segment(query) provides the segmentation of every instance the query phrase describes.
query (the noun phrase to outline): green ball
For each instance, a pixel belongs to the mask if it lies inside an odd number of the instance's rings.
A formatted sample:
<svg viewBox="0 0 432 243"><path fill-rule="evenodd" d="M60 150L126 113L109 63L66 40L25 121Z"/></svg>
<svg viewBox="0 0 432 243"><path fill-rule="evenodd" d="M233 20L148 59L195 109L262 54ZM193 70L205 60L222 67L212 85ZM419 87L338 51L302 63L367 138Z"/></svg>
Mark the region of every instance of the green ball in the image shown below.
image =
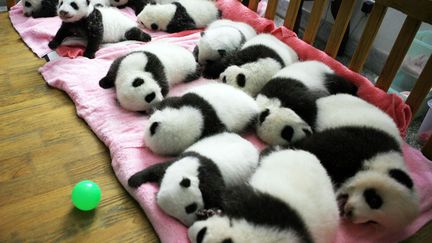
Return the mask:
<svg viewBox="0 0 432 243"><path fill-rule="evenodd" d="M101 191L98 185L92 181L88 180L84 180L76 184L73 189L72 194L72 201L75 207L79 209L84 211L88 211L96 208L98 205L101 199Z"/></svg>

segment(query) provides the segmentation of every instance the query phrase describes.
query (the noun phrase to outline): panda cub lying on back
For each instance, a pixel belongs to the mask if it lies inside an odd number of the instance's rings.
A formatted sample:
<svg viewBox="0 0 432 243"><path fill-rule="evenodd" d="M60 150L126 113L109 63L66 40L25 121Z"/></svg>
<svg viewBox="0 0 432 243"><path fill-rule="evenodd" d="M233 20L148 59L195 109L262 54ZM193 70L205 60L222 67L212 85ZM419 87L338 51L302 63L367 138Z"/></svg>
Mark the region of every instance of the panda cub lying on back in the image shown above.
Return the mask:
<svg viewBox="0 0 432 243"><path fill-rule="evenodd" d="M214 2L205 0L179 0L168 4L160 4L152 2L144 7L144 8L138 16L138 21L142 23L148 29L164 31L170 33L181 32L179 31L202 28L208 25L220 17L220 12Z"/></svg>
<svg viewBox="0 0 432 243"><path fill-rule="evenodd" d="M204 65L212 62L238 49L247 41L257 35L255 31L250 25L242 22L238 22L226 19L220 19L222 20L217 20L210 24L206 30L201 33L201 37L194 51L199 64Z"/></svg>
<svg viewBox="0 0 432 243"><path fill-rule="evenodd" d="M247 184L227 189L222 198L223 205L222 214L210 216L207 220L197 221L189 228L188 235L192 243L242 243L246 242L251 243L308 242L327 243L334 242L339 221L339 214L335 196L330 179L317 158L309 152L298 150L283 150L268 154L261 159L260 165Z"/></svg>
<svg viewBox="0 0 432 243"><path fill-rule="evenodd" d="M115 86L116 90L117 99L122 107L128 110L135 111L144 111L149 112L153 105L161 101L167 95L170 86L182 82L191 81L199 77L198 66L194 58L193 54L184 48L173 44L158 42L148 44L143 47L124 56L117 58L112 64L106 76L100 80L99 85L104 88L111 88Z"/></svg>
<svg viewBox="0 0 432 243"><path fill-rule="evenodd" d="M384 227L387 231L399 230L408 224L418 215L419 209L418 197L412 180L407 171L401 149L402 139L392 118L376 107L359 98L344 94L339 94L321 98L316 102L318 110L316 132L298 143L295 146L315 154L327 171L335 185L341 213L345 218L357 224L371 224Z"/></svg>
<svg viewBox="0 0 432 243"><path fill-rule="evenodd" d="M144 183L151 182L157 182L160 186L157 196L157 203L164 212L178 219L184 224L188 226L192 224L196 219L196 212L203 209L217 208L221 208L221 196L225 188L241 184L248 180L257 166L259 157L257 149L248 141L235 134L227 133L222 133L201 140L190 147L176 159L151 166L132 176L128 181L129 186L133 187L137 187Z"/></svg>
<svg viewBox="0 0 432 243"><path fill-rule="evenodd" d="M243 92L228 85L217 83L211 83L190 89L187 93L179 97L168 97L155 106L156 111L152 114L146 124L144 135L145 144L149 149L158 154L169 155L174 155L180 153L189 146L200 139L226 130L237 133L242 132L255 123L259 110L255 100Z"/></svg>
<svg viewBox="0 0 432 243"><path fill-rule="evenodd" d="M286 145L299 140L312 133L316 124L317 109L316 100L321 97L339 93L347 93L355 95L357 90L356 86L338 75L329 67L322 62L314 61L304 61L295 63L281 70L266 84L258 95L256 100L262 111L257 126L257 135L264 141L269 144L276 145Z"/></svg>
<svg viewBox="0 0 432 243"><path fill-rule="evenodd" d="M125 40L150 41L151 37L137 27L137 23L125 16L115 8L96 8L91 4L89 0L61 0L57 12L63 22L60 28L56 34L53 40L49 42L49 47L53 49L57 48L66 37L78 35L87 39L87 46L83 56L90 58L93 58L101 43L107 43Z"/></svg>
<svg viewBox="0 0 432 243"><path fill-rule="evenodd" d="M219 78L223 82L240 89L254 97L271 78L275 74L284 67L298 61L298 57L294 50L272 35L268 34L261 34L252 38L243 45L240 50L228 55L217 61L211 64L206 66L203 73L205 77L212 78Z"/></svg>

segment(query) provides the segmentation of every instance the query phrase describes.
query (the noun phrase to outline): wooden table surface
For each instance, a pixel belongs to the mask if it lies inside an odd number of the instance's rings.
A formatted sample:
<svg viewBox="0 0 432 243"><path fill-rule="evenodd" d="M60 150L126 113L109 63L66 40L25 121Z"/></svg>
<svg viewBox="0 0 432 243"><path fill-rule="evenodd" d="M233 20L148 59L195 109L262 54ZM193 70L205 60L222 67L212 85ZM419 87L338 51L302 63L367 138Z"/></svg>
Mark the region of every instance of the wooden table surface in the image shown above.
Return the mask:
<svg viewBox="0 0 432 243"><path fill-rule="evenodd" d="M11 26L7 13L0 13L0 242L159 242L145 215L137 203L130 197L117 180L110 165L109 151L92 132L85 122L76 116L74 104L65 93L47 86L37 70L46 62L36 57L26 46ZM94 212L81 212L73 207L70 200L70 194L74 184L87 178L98 183L102 190L102 202ZM407 242L432 242L432 224L430 223Z"/></svg>
<svg viewBox="0 0 432 243"><path fill-rule="evenodd" d="M57 242L61 241L74 242L159 242L145 215L133 198L128 195L116 178L110 165L110 155L107 149L92 132L83 120L76 116L74 104L64 92L48 87L37 69L45 64L44 60L36 57L26 46L12 27L6 13L0 13L0 242ZM98 183L102 190L102 200L95 212L81 212L72 206L70 196L74 184L87 178Z"/></svg>

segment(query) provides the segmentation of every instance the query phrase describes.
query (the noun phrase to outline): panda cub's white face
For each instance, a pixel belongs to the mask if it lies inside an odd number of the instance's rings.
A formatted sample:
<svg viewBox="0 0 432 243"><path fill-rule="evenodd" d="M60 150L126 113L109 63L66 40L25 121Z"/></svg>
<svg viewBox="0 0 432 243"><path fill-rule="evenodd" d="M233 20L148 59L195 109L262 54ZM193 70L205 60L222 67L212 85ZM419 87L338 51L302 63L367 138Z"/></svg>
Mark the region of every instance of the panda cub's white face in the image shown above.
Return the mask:
<svg viewBox="0 0 432 243"><path fill-rule="evenodd" d="M260 115L259 120L257 124L257 133L258 137L268 144L275 145L288 145L301 139L312 134L312 130L310 126L302 119L292 110L288 108L280 107L278 108L274 107L270 107L263 110Z"/></svg>
<svg viewBox="0 0 432 243"><path fill-rule="evenodd" d="M42 0L22 0L21 2L23 6L24 15L28 17L32 16L32 14L34 11L38 11L40 9Z"/></svg>
<svg viewBox="0 0 432 243"><path fill-rule="evenodd" d="M202 65L205 65L210 63L221 58L221 56L218 51L212 48L207 40L204 35L199 41L197 47L198 45L198 63Z"/></svg>
<svg viewBox="0 0 432 243"><path fill-rule="evenodd" d="M356 224L370 224L385 228L388 231L396 231L406 226L416 218L419 212L418 198L413 183L406 173L404 168L398 167L390 167L397 162L403 163L403 159L401 155L395 152L377 155L369 161L374 168L359 172L345 183L342 186L337 192L337 196L341 214L347 219Z"/></svg>
<svg viewBox="0 0 432 243"><path fill-rule="evenodd" d="M147 4L138 16L138 22L142 23L146 29L150 29L154 31L158 31L158 30L162 31L166 30L169 23L173 17L176 10L176 6L172 4L157 4L151 3Z"/></svg>
<svg viewBox="0 0 432 243"><path fill-rule="evenodd" d="M188 147L198 140L201 134L204 124L204 120L200 111L195 108L189 106L185 106L178 109L168 107L162 110L158 110L151 115L146 125L144 132L144 137L146 146L155 153L163 155L176 155L184 151Z"/></svg>
<svg viewBox="0 0 432 243"><path fill-rule="evenodd" d="M75 22L80 20L83 18L87 17L94 9L93 5L91 5L89 0L60 0L59 5L57 11L58 16L62 19L63 22Z"/></svg>
<svg viewBox="0 0 432 243"><path fill-rule="evenodd" d="M122 6L128 3L128 0L110 0L111 7L112 6L116 7L118 6Z"/></svg>
<svg viewBox="0 0 432 243"><path fill-rule="evenodd" d="M153 78L152 74L147 72L135 70L133 71L131 71L123 75L118 77L119 82L116 82L116 92L117 98L119 102L122 107L128 110L135 111L144 111L149 112L154 104L158 103L164 98L162 94L161 89L157 82Z"/></svg>
<svg viewBox="0 0 432 243"><path fill-rule="evenodd" d="M200 210L204 208L204 203L199 186L198 171L200 164L197 158L193 157L185 157L171 165L166 171L160 186L160 189L157 195L157 202L163 211L172 216L178 219L187 226L191 226L196 219L196 211Z"/></svg>

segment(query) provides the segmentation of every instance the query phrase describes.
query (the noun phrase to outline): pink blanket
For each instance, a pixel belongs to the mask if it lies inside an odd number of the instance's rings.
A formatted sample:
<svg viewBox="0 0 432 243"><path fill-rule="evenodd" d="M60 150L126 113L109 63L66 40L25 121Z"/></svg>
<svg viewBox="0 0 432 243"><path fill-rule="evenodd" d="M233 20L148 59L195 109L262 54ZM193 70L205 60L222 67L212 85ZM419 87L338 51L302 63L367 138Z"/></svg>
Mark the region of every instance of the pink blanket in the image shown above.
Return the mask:
<svg viewBox="0 0 432 243"><path fill-rule="evenodd" d="M47 83L52 86L67 92L77 107L77 114L84 119L99 138L109 147L112 160L112 165L119 180L125 188L141 205L154 227L162 242L187 242L186 228L174 219L164 214L157 206L155 202L155 194L158 188L153 184L146 184L137 189L130 189L127 185L127 179L137 171L165 159L150 152L145 146L143 138L143 129L148 117L139 113L125 111L116 103L114 90L103 90L98 85L98 80L105 75L112 60L143 44L138 42L127 46L121 45L109 46L100 50L97 54L96 59L91 60L81 57L74 59L61 58L46 64L40 70ZM356 73L352 72L336 61L318 50L298 39L294 33L284 28L276 28L272 21L261 18L234 0L219 0L218 4L226 18L247 22L253 26L260 32L271 32L294 48L303 60L318 59L328 64L339 73L359 86L359 96L378 106L394 118L403 134L411 117L410 109L396 96L386 94L372 86L368 80ZM403 150L410 171L421 197L421 216L405 229L395 234L387 235L372 228L352 225L346 222L342 223L338 235L337 242L395 242L406 238L414 233L432 218L432 162L427 159L418 151L405 144ZM169 41L192 50L199 37L198 33L191 31L173 35L161 36L157 39ZM181 93L189 87L212 81L201 79L191 83L178 85L171 90L169 95L176 95ZM252 133L244 136L250 140L260 149L264 146Z"/></svg>

